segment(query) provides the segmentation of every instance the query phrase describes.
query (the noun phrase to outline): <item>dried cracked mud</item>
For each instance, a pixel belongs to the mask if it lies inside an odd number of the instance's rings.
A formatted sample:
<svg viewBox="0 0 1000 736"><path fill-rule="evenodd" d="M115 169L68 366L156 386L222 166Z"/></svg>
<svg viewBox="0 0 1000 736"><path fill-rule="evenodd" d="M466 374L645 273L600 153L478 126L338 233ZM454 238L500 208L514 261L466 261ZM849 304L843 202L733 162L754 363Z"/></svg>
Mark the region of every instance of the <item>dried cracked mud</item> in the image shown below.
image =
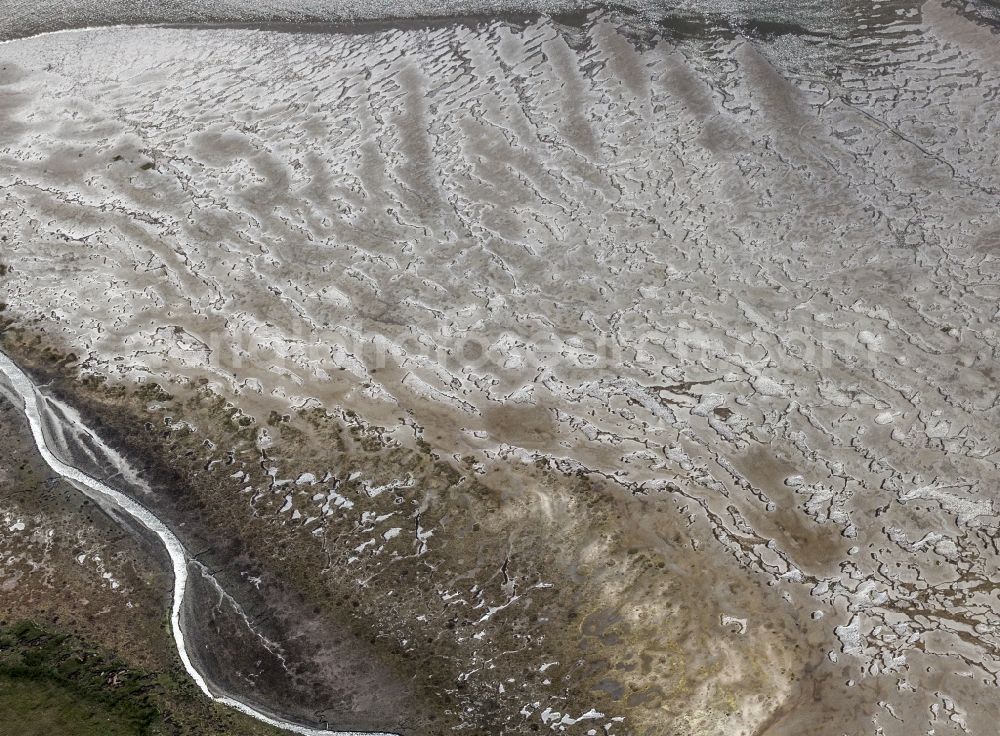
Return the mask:
<svg viewBox="0 0 1000 736"><path fill-rule="evenodd" d="M202 665L218 686L306 726L413 733L711 736L993 734L999 718L998 375L1000 297L999 38L990 5L929 2L768 10L647 15L617 11L369 25L97 28L0 43L0 347L41 386L132 465L91 468L163 518L197 560L186 614ZM0 504L5 582L42 589L46 569L26 567L15 480L5 474ZM148 570L143 616L163 617L166 573L154 544L124 532L102 555ZM101 533L68 492L59 507L84 535ZM30 438L4 408L4 432ZM187 16L156 21L261 20Z"/></svg>

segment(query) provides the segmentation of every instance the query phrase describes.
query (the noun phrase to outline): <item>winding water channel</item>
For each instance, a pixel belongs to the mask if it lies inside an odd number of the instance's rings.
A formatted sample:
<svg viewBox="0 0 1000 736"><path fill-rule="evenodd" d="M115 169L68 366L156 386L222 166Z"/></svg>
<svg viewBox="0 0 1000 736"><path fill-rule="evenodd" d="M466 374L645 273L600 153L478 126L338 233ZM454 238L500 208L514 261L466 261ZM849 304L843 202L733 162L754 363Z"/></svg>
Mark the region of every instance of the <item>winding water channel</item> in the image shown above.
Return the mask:
<svg viewBox="0 0 1000 736"><path fill-rule="evenodd" d="M233 696L215 692L202 672L197 668L191 655L181 619L181 612L188 590L189 564L191 557L177 536L145 506L61 459L53 448L45 430L45 418L61 422L67 421L63 416L57 416L46 407L46 401L33 381L4 353L0 352L0 390L4 390L22 411L28 422L35 443L40 454L51 469L97 503L104 507L112 506L124 512L159 538L170 558L174 581L171 602L171 626L178 653L185 669L205 695L217 702L230 707L268 725L306 736L397 736L389 733L342 731L334 731L312 728L271 716ZM111 456L117 456L110 448L102 448ZM87 431L85 427L79 426L70 429Z"/></svg>

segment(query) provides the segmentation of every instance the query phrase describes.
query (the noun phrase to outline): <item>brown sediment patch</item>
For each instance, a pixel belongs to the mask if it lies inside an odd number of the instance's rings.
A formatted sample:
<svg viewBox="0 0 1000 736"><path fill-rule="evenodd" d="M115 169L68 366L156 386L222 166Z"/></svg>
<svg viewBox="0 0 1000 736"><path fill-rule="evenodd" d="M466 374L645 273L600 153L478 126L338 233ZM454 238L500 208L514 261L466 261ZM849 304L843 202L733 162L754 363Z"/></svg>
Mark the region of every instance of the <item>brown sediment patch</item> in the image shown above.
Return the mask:
<svg viewBox="0 0 1000 736"><path fill-rule="evenodd" d="M512 443L531 449L542 449L551 446L558 431L550 409L543 406L521 406L514 404L504 404L487 409L484 413L484 423L486 430L500 441Z"/></svg>
<svg viewBox="0 0 1000 736"><path fill-rule="evenodd" d="M843 536L841 527L834 524L821 525L803 514L800 508L804 501L785 481L800 473L802 468L783 458L781 453L770 447L754 446L734 463L751 485L764 493L775 505L774 511L754 513L754 528L791 554L807 572L816 573L836 569L852 542Z"/></svg>

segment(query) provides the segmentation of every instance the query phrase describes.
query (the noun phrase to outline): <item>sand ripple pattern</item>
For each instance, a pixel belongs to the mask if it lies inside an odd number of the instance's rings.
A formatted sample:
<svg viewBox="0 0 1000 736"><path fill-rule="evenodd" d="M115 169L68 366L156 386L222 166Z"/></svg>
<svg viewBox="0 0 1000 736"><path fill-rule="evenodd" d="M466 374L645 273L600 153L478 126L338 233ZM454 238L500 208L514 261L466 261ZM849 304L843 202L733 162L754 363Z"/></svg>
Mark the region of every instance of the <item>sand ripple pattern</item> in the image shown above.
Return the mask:
<svg viewBox="0 0 1000 736"><path fill-rule="evenodd" d="M314 404L345 406L378 425L415 424L438 446L481 463L549 458L564 469L598 472L641 494L669 494L740 563L829 611L830 661L852 665L843 687L871 677L893 695L872 708L878 734L992 732L1000 667L997 576L1000 267L999 64L995 34L931 1L921 8L890 2L864 31L842 38L787 34L756 41L731 33L633 44L608 14L572 30L549 21L384 31L358 35L150 29L93 31L18 41L0 49L0 221L3 261L13 266L8 309L20 319L40 319L76 347L90 369L130 376L207 376L253 410Z"/></svg>

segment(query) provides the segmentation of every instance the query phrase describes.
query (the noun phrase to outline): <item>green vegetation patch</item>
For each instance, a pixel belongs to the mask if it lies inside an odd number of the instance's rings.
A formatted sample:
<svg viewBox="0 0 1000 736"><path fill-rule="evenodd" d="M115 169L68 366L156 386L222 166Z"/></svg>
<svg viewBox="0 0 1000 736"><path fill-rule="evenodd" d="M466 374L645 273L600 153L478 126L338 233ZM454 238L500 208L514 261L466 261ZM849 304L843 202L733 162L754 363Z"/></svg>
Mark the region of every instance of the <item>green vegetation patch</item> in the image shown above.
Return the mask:
<svg viewBox="0 0 1000 736"><path fill-rule="evenodd" d="M56 734L89 735L148 734L158 711L150 700L150 693L157 685L155 677L131 671L111 655L94 649L75 637L47 632L27 621L0 627L0 732L29 736L33 734Z"/></svg>
<svg viewBox="0 0 1000 736"><path fill-rule="evenodd" d="M0 675L0 734L17 734L21 736L50 736L55 733L67 736L130 736L143 733L135 724L104 708L101 704L78 700L73 690L51 682L18 679Z"/></svg>

